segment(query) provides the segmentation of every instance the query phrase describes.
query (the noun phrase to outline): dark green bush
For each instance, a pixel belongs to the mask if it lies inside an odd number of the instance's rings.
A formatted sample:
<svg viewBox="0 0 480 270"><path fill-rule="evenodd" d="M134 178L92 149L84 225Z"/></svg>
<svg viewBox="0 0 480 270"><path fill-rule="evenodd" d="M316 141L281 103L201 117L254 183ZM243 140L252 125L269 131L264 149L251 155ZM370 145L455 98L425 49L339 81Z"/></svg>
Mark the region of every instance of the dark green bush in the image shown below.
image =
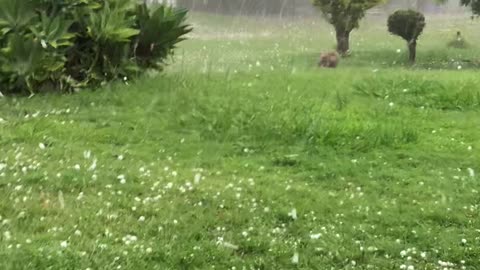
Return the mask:
<svg viewBox="0 0 480 270"><path fill-rule="evenodd" d="M398 10L389 16L388 21L388 31L393 34L401 37L407 41L408 48L410 53L409 59L412 63L415 62L416 56L416 50L417 40L423 31L426 24L424 15L422 13L412 10Z"/></svg>
<svg viewBox="0 0 480 270"><path fill-rule="evenodd" d="M147 69L162 69L168 56L172 54L176 44L191 30L185 22L187 11L174 9L163 5L149 6L131 0L0 0L0 92L5 93L16 93L28 91L32 94L38 92L56 90L71 91L86 87L94 87L109 81L134 77Z"/></svg>

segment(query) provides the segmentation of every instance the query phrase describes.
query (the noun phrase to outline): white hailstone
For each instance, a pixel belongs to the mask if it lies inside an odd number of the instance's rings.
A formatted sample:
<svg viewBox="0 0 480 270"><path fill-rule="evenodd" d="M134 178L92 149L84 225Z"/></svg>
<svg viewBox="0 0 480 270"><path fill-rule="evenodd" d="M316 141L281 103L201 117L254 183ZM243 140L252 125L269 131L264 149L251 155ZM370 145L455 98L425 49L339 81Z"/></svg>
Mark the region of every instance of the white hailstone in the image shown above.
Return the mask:
<svg viewBox="0 0 480 270"><path fill-rule="evenodd" d="M291 259L292 263L294 264L298 264L299 262L299 256L298 252L295 252L292 258Z"/></svg>
<svg viewBox="0 0 480 270"><path fill-rule="evenodd" d="M4 170L7 166L6 164L2 163L0 163L0 171Z"/></svg>
<svg viewBox="0 0 480 270"><path fill-rule="evenodd" d="M66 248L68 247L68 242L66 241L62 241L60 244L61 247L65 249Z"/></svg>
<svg viewBox="0 0 480 270"><path fill-rule="evenodd" d="M458 65L457 69L460 70L462 69L462 66L460 65Z"/></svg>
<svg viewBox="0 0 480 270"><path fill-rule="evenodd" d="M397 53L401 53L401 49L397 49L396 51Z"/></svg>
<svg viewBox="0 0 480 270"><path fill-rule="evenodd" d="M462 239L461 242L462 244L466 244L467 242L467 240L466 239Z"/></svg>
<svg viewBox="0 0 480 270"><path fill-rule="evenodd" d="M6 119L5 121L3 118L0 118L0 124L6 123ZM0 95L0 97L1 97L1 96Z"/></svg>
<svg viewBox="0 0 480 270"><path fill-rule="evenodd" d="M197 173L194 177L194 182L195 184L199 184L201 180L201 174Z"/></svg>
<svg viewBox="0 0 480 270"><path fill-rule="evenodd" d="M73 233L77 236L81 236L81 234L82 234L80 230L77 230Z"/></svg>
<svg viewBox="0 0 480 270"><path fill-rule="evenodd" d="M288 214L288 216L289 216L294 220L296 220L298 218L297 215L297 211L295 208L291 210Z"/></svg>
<svg viewBox="0 0 480 270"><path fill-rule="evenodd" d="M222 240L223 241L216 242L220 245L226 248L234 250L238 250L239 248L238 246L228 242L226 242Z"/></svg>
<svg viewBox="0 0 480 270"><path fill-rule="evenodd" d="M323 234L320 233L316 234L312 234L311 233L310 238L315 240L320 238L322 235Z"/></svg>
<svg viewBox="0 0 480 270"><path fill-rule="evenodd" d="M468 151L470 151L472 150L472 146L468 146L467 150L468 148Z"/></svg>
<svg viewBox="0 0 480 270"><path fill-rule="evenodd" d="M474 176L475 178L475 171L471 168L466 169L468 170L469 174L469 176L473 178Z"/></svg>
<svg viewBox="0 0 480 270"><path fill-rule="evenodd" d="M122 155L120 155L116 158L121 161L124 160L124 156Z"/></svg>
<svg viewBox="0 0 480 270"><path fill-rule="evenodd" d="M98 160L94 159L92 164L91 165L88 169L90 171L94 171L96 169L97 165L97 161Z"/></svg>
<svg viewBox="0 0 480 270"><path fill-rule="evenodd" d="M405 257L407 254L408 253L404 250L403 249L400 253L401 257Z"/></svg>
<svg viewBox="0 0 480 270"><path fill-rule="evenodd" d="M244 231L242 232L242 236L247 237L248 236L248 232Z"/></svg>
<svg viewBox="0 0 480 270"><path fill-rule="evenodd" d="M91 155L91 151L89 150L85 150L83 154L85 159L90 159Z"/></svg>
<svg viewBox="0 0 480 270"><path fill-rule="evenodd" d="M30 239L26 239L26 243L28 244L32 243L32 240Z"/></svg>
<svg viewBox="0 0 480 270"><path fill-rule="evenodd" d="M421 252L421 254L420 254L422 258L426 258L427 254L426 252Z"/></svg>
<svg viewBox="0 0 480 270"><path fill-rule="evenodd" d="M152 253L152 247L151 249L150 247L146 249L146 253L148 254Z"/></svg>
<svg viewBox="0 0 480 270"><path fill-rule="evenodd" d="M138 220L140 222L144 222L145 221L145 217L144 216L140 216Z"/></svg>
<svg viewBox="0 0 480 270"><path fill-rule="evenodd" d="M391 107L393 107L395 104L392 102L390 102L389 105Z"/></svg>
<svg viewBox="0 0 480 270"><path fill-rule="evenodd" d="M11 239L11 233L9 231L5 231L3 234L3 235L5 239L6 241L7 239L7 241Z"/></svg>
<svg viewBox="0 0 480 270"><path fill-rule="evenodd" d="M402 264L401 266L400 264L400 269L405 269L408 267L406 265Z"/></svg>
<svg viewBox="0 0 480 270"><path fill-rule="evenodd" d="M39 143L39 148L43 150L47 147L45 145L44 143Z"/></svg>
<svg viewBox="0 0 480 270"><path fill-rule="evenodd" d="M413 265L409 265L411 266L408 266L407 270L414 270L415 269Z"/></svg>
<svg viewBox="0 0 480 270"><path fill-rule="evenodd" d="M126 180L125 175L121 174L123 175L119 175L117 178L120 182L121 184L125 184L126 182Z"/></svg>
<svg viewBox="0 0 480 270"><path fill-rule="evenodd" d="M79 169L80 171L80 167L81 168L79 164L76 164L74 167L74 169L78 171Z"/></svg>

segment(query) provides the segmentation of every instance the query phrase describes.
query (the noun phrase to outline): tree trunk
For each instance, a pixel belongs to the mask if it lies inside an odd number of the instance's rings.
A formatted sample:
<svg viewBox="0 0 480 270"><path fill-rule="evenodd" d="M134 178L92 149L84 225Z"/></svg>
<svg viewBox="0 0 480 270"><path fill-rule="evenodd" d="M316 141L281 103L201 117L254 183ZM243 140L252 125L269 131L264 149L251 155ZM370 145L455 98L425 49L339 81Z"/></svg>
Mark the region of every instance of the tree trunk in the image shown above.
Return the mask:
<svg viewBox="0 0 480 270"><path fill-rule="evenodd" d="M409 60L411 64L414 64L416 60L416 47L417 43L416 40L410 40L412 41L408 42L409 56Z"/></svg>
<svg viewBox="0 0 480 270"><path fill-rule="evenodd" d="M337 51L340 55L345 56L348 54L349 50L349 42L350 32L348 31L338 31L337 29L336 33L337 45Z"/></svg>

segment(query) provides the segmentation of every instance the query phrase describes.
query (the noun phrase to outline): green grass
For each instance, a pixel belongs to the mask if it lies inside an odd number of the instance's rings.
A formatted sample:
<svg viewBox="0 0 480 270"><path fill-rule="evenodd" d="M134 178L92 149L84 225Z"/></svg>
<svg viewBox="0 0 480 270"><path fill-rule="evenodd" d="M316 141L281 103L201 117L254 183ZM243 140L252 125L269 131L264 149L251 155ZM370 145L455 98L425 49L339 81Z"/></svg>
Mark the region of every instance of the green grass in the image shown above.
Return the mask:
<svg viewBox="0 0 480 270"><path fill-rule="evenodd" d="M478 23L458 18L432 18L419 45L417 66L407 67L405 43L387 33L381 19L366 20L352 38L353 54L334 70L316 69L318 53L333 47L329 28L319 20L308 19L291 22L273 20L258 22L195 14L192 19L198 27L192 39L182 44L175 61L163 75L148 76L137 82L69 95L44 95L31 98L13 97L0 99L0 269L399 269L410 266L421 269L478 269L480 254L479 178L480 166L480 78L473 61L480 56ZM473 46L463 50L447 48L448 42L458 27ZM296 253L299 259L298 265L291 261Z"/></svg>

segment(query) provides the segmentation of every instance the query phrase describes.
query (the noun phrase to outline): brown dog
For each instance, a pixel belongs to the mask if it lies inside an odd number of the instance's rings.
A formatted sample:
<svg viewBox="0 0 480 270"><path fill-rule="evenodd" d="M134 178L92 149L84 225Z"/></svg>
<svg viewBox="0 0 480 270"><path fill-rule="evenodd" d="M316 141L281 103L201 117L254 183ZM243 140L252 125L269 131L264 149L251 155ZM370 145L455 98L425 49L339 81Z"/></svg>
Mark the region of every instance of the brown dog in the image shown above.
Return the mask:
<svg viewBox="0 0 480 270"><path fill-rule="evenodd" d="M340 59L339 55L335 52L330 52L326 53L322 53L319 60L318 65L320 67L331 68L335 68L337 67L340 60Z"/></svg>

